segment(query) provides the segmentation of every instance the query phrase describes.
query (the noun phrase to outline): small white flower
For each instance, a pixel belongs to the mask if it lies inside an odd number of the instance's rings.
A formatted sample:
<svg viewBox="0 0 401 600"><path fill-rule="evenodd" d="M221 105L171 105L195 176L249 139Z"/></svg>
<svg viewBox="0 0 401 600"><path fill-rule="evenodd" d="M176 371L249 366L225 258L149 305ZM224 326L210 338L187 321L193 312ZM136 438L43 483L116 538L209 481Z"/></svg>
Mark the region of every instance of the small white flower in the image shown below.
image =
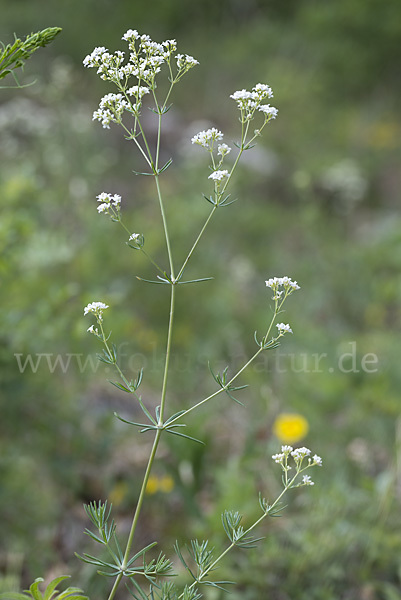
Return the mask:
<svg viewBox="0 0 401 600"><path fill-rule="evenodd" d="M269 97L269 98L273 97L273 93L271 87L266 84L263 84L259 83L254 86L253 91L257 93L260 96L264 98Z"/></svg>
<svg viewBox="0 0 401 600"><path fill-rule="evenodd" d="M289 324L280 323L276 325L278 329L280 334L286 332L293 333L292 329L291 329Z"/></svg>
<svg viewBox="0 0 401 600"><path fill-rule="evenodd" d="M222 156L223 157L228 154L230 153L231 149L227 144L223 143L218 145L218 150L217 154Z"/></svg>
<svg viewBox="0 0 401 600"><path fill-rule="evenodd" d="M130 241L136 241L134 242L138 241L141 235L142 234L134 233L130 235L129 240Z"/></svg>
<svg viewBox="0 0 401 600"><path fill-rule="evenodd" d="M313 465L322 466L322 458L319 456L315 454L313 457L313 462L311 464Z"/></svg>
<svg viewBox="0 0 401 600"><path fill-rule="evenodd" d="M113 206L117 208L121 203L121 196L117 194L114 195L110 197L112 198L110 198L113 205Z"/></svg>
<svg viewBox="0 0 401 600"><path fill-rule="evenodd" d="M104 54L108 53L108 50L104 47L96 47L92 52L91 54L86 56L83 62L84 66L90 68L97 66L98 66L99 62Z"/></svg>
<svg viewBox="0 0 401 600"><path fill-rule="evenodd" d="M277 453L279 454L272 455L272 459L277 463L279 464L284 460L285 456L285 454L283 453Z"/></svg>
<svg viewBox="0 0 401 600"><path fill-rule="evenodd" d="M93 114L93 120L99 120L102 124L103 128L110 128L110 122L121 123L123 112L130 109L129 102L125 99L121 93L117 94L109 93L100 100L99 107Z"/></svg>
<svg viewBox="0 0 401 600"><path fill-rule="evenodd" d="M230 94L230 98L235 99L233 100L237 101L240 106L246 104L248 104L251 99L252 101L252 93L244 89L234 92L231 96Z"/></svg>
<svg viewBox="0 0 401 600"><path fill-rule="evenodd" d="M278 287L282 286L287 292L291 293L292 291L299 290L300 288L296 281L292 281L290 277L285 276L283 277L274 277L269 279L265 281L267 287L271 288L276 292Z"/></svg>
<svg viewBox="0 0 401 600"><path fill-rule="evenodd" d="M102 212L108 213L109 210L111 206L110 203L103 203L99 205L98 204L97 209L98 213L104 213Z"/></svg>
<svg viewBox="0 0 401 600"><path fill-rule="evenodd" d="M110 307L109 306L102 302L92 302L87 305L84 309L84 315L87 315L89 313L93 313L99 322L102 322L103 319L102 314L103 310L104 310Z"/></svg>
<svg viewBox="0 0 401 600"><path fill-rule="evenodd" d="M301 460L311 454L311 452L308 448L304 447L303 447L295 449L291 453L291 455L296 461Z"/></svg>
<svg viewBox="0 0 401 600"><path fill-rule="evenodd" d="M136 30L129 29L122 37L122 40L129 41L138 39L139 37L138 31Z"/></svg>
<svg viewBox="0 0 401 600"><path fill-rule="evenodd" d="M304 475L302 479L302 485L314 486L314 483L308 475Z"/></svg>
<svg viewBox="0 0 401 600"><path fill-rule="evenodd" d="M293 451L293 447L289 445L284 445L281 447L281 451L286 454L288 454Z"/></svg>
<svg viewBox="0 0 401 600"><path fill-rule="evenodd" d="M96 197L98 202L101 203L97 207L98 213L110 214L110 216L118 217L119 211L120 211L121 197L120 195L103 192ZM111 213L109 212L111 209Z"/></svg>
<svg viewBox="0 0 401 600"><path fill-rule="evenodd" d="M269 120L271 119L275 119L276 118L278 113L278 109L268 104L266 105L262 105L258 107L259 111L264 113Z"/></svg>
<svg viewBox="0 0 401 600"><path fill-rule="evenodd" d="M221 141L223 138L223 133L217 129L213 127L205 131L205 130L200 132L193 137L191 139L192 144L197 144L209 150L211 149L215 141Z"/></svg>
<svg viewBox="0 0 401 600"><path fill-rule="evenodd" d="M96 197L98 202L109 202L110 200L110 194L103 192L97 196Z"/></svg>
<svg viewBox="0 0 401 600"><path fill-rule="evenodd" d="M211 173L208 178L213 180L216 181L221 181L229 176L229 174L228 170L218 170Z"/></svg>
<svg viewBox="0 0 401 600"><path fill-rule="evenodd" d="M192 56L188 55L177 54L175 58L176 58L177 64L178 69L181 70L183 69L188 70L193 67L200 63L195 59Z"/></svg>
<svg viewBox="0 0 401 600"><path fill-rule="evenodd" d="M150 93L150 91L148 87L142 86L134 86L127 90L127 94L131 96L135 96L135 97L140 99L146 94Z"/></svg>
<svg viewBox="0 0 401 600"><path fill-rule="evenodd" d="M94 328L94 325L91 325L87 330L87 332L91 333L97 336L99 336L99 333L98 328Z"/></svg>

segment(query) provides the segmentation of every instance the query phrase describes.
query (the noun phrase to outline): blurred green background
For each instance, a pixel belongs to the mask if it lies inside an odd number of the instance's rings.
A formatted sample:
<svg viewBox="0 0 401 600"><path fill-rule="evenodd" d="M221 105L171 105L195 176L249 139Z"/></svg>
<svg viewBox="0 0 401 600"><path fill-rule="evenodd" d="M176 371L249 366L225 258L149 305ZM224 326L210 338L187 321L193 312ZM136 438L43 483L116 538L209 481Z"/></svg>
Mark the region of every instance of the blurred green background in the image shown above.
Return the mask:
<svg viewBox="0 0 401 600"><path fill-rule="evenodd" d="M81 503L111 497L120 532L127 532L151 441L114 419L113 412L136 418L131 399L108 384L109 372L96 362L96 339L86 333L83 306L97 299L111 304L106 320L131 377L144 366L143 398L153 407L158 403L168 308L168 289L139 282L134 275L155 276L140 255L125 246L119 227L95 212L95 196L104 191L122 194L124 215L134 231L143 231L149 250L165 262L165 251L151 178L138 178L131 171L144 169L133 149L115 126L109 132L90 120L101 95L114 90L81 65L94 46L122 49L121 34L132 27L158 41L176 37L180 51L195 56L201 63L177 86L166 124L163 153L175 161L162 179L176 257L184 257L210 209L200 193L208 191L206 156L188 142L196 132L213 125L224 131L227 144L238 138L237 111L229 94L262 81L272 86L279 115L240 167L230 192L239 200L217 214L187 273L194 277L214 277L214 281L180 288L169 394L171 410L180 409L214 388L206 361L234 372L255 349L253 331L262 332L270 318L270 298L263 281L271 276L290 275L303 288L288 300L282 321L290 323L295 334L243 376L242 408L223 396L188 419L189 433L206 441L204 448L171 438L164 443L154 474L162 481L174 482L150 494L141 522L138 544L160 537L168 554L175 540L209 537L217 549L225 546L219 515L224 508L244 511L248 524L258 513L257 491L273 500L280 488L280 474L269 457L282 443L271 433L274 420L282 411L300 413L309 423L309 434L301 442L322 456L325 467L312 475L317 485L291 494L283 517L266 523L258 550L234 553L218 572L218 578L238 581L230 597L248 600L401 600L401 482L400 357L401 239L400 191L401 7L399 0L201 0L197 2L152 0L0 0L0 39L5 43L51 25L64 28L53 44L32 56L19 78L25 89L0 89L0 267L1 289L0 552L1 590L28 585L36 576L70 573L92 598L103 597L101 580L74 558L74 551L94 551L83 531L87 524ZM205 589L205 598L219 600L220 595ZM315 356L326 354L315 369Z"/></svg>

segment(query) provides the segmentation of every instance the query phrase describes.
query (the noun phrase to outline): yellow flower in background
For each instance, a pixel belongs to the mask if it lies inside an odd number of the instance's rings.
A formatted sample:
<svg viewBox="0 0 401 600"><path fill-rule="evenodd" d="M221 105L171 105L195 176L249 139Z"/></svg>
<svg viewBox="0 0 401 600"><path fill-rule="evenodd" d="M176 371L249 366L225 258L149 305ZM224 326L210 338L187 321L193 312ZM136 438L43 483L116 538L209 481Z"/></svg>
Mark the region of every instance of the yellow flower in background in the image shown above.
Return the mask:
<svg viewBox="0 0 401 600"><path fill-rule="evenodd" d="M129 489L128 483L125 481L117 481L115 485L112 489L109 495L109 502L114 506L120 506L127 496Z"/></svg>
<svg viewBox="0 0 401 600"><path fill-rule="evenodd" d="M151 475L148 480L147 484L146 485L146 492L148 495L152 495L156 493L158 491L159 485L159 481L158 477L154 476Z"/></svg>
<svg viewBox="0 0 401 600"><path fill-rule="evenodd" d="M168 475L165 476L159 479L159 487L160 491L165 493L169 493L173 490L174 486L174 481L172 477Z"/></svg>
<svg viewBox="0 0 401 600"><path fill-rule="evenodd" d="M168 475L162 477L154 476L156 475L151 475L148 480L146 487L146 492L148 495L152 495L158 492L169 493L173 490L174 486L174 481L172 477Z"/></svg>
<svg viewBox="0 0 401 600"><path fill-rule="evenodd" d="M284 443L295 443L303 439L307 434L309 430L309 425L307 420L302 415L294 413L280 413L277 417L273 425L273 432L280 441Z"/></svg>

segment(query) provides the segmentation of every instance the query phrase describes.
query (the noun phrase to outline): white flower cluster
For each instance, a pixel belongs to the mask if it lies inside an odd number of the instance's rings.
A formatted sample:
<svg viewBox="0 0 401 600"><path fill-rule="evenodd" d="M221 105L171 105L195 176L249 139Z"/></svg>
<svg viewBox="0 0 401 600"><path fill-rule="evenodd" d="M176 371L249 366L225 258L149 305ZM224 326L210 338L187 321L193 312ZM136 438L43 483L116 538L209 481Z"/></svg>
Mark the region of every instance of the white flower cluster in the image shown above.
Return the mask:
<svg viewBox="0 0 401 600"><path fill-rule="evenodd" d="M177 54L175 58L176 58L177 64L179 71L186 71L190 68L191 68L195 66L200 63L195 59L192 56L188 55Z"/></svg>
<svg viewBox="0 0 401 600"><path fill-rule="evenodd" d="M93 113L93 120L97 120L101 122L103 127L109 129L110 127L110 122L121 123L124 111L129 110L135 112L137 110L137 105L131 105L124 97L121 93L116 94L110 93L102 98L99 104L99 108Z"/></svg>
<svg viewBox="0 0 401 600"><path fill-rule="evenodd" d="M218 163L214 160L213 153L216 146L216 142L222 141L223 137L223 133L214 127L207 130L204 130L193 136L191 140L192 144L196 144L206 149L212 156L212 163L215 170L208 178L213 180L216 182L220 182L230 176L228 170L220 169L223 163L225 156L229 154L231 149L226 143L217 144L217 155L221 157Z"/></svg>
<svg viewBox="0 0 401 600"><path fill-rule="evenodd" d="M230 153L231 149L227 144L223 143L218 145L218 150L217 154L223 157L228 154Z"/></svg>
<svg viewBox="0 0 401 600"><path fill-rule="evenodd" d="M116 82L127 76L125 69L122 65L125 53L121 51L117 51L111 55L105 47L96 47L91 54L86 56L83 62L84 66L90 68L97 68L97 72L102 80L108 80Z"/></svg>
<svg viewBox="0 0 401 600"><path fill-rule="evenodd" d="M292 468L288 463L289 456L291 456L295 463L296 469L298 473L312 466L322 466L322 461L321 457L315 454L312 458L310 457L311 451L305 447L298 448L294 450L292 446L285 445L281 447L281 452L272 456L272 458L276 463L281 465L283 471L287 472ZM304 475L299 486L306 485L314 485L314 483L308 475ZM308 464L303 467L303 462L306 457L308 460Z"/></svg>
<svg viewBox="0 0 401 600"><path fill-rule="evenodd" d="M191 140L192 144L197 144L201 146L210 151L212 151L216 141L221 141L223 138L223 133L214 127L207 130L204 130L195 135Z"/></svg>
<svg viewBox="0 0 401 600"><path fill-rule="evenodd" d="M121 88L125 86L129 77L134 76L140 81L144 81L153 90L155 86L155 77L160 71L163 63L171 64L171 59L177 48L176 40L167 40L160 44L151 40L147 34L140 35L135 29L130 29L123 35L122 39L127 42L130 53L128 60L124 65L125 53L118 50L112 55L103 45L95 48L92 53L85 57L83 63L85 67L96 68L101 79L114 82ZM177 70L174 81L178 81L188 70L200 63L194 58L186 54L176 54Z"/></svg>
<svg viewBox="0 0 401 600"><path fill-rule="evenodd" d="M167 40L161 43L154 42L147 34L141 35L135 30L130 29L123 35L122 39L127 42L130 52L128 60L124 65L125 53L117 50L113 55L104 47L96 47L91 54L87 55L83 62L84 66L90 68L96 68L101 79L115 83L120 91L124 93L125 97L121 94L109 94L102 99L98 110L94 113L93 118L102 122L103 127L108 128L111 121L120 123L123 112L127 110L138 117L141 106L141 99L143 95L156 88L155 79L157 74L161 71L161 67L164 63L168 63L171 74L171 59L177 48L176 40ZM187 71L199 63L190 55L176 54L177 71L172 82L177 82ZM133 76L137 78L139 84L128 89L128 79ZM133 104L127 100L127 95L135 97L137 103ZM141 86L140 82L144 82L147 86Z"/></svg>
<svg viewBox="0 0 401 600"><path fill-rule="evenodd" d="M84 309L84 315L87 315L89 313L93 313L95 316L98 322L101 323L103 319L103 318L102 314L105 309L109 308L109 306L102 302L93 302L88 304ZM88 329L91 333L95 333L96 331L90 328Z"/></svg>
<svg viewBox="0 0 401 600"><path fill-rule="evenodd" d="M294 333L293 332L289 324L279 323L275 326L277 326L279 333L280 334L282 335L287 332L292 333Z"/></svg>
<svg viewBox="0 0 401 600"><path fill-rule="evenodd" d="M131 96L135 96L136 99L139 100L146 94L150 93L150 91L148 87L140 86L133 86L127 90L127 94Z"/></svg>
<svg viewBox="0 0 401 600"><path fill-rule="evenodd" d="M279 300L284 292L285 296L286 297L292 293L292 292L300 289L300 287L296 281L292 281L290 277L285 276L283 277L274 277L269 279L265 282L267 287L271 288L274 294L273 297L274 300ZM279 287L283 287L285 290L279 290Z"/></svg>
<svg viewBox="0 0 401 600"><path fill-rule="evenodd" d="M214 180L215 182L219 182L225 179L229 176L229 174L228 170L217 170L210 174L208 178Z"/></svg>
<svg viewBox="0 0 401 600"><path fill-rule="evenodd" d="M252 119L256 110L262 112L265 116L265 121L268 121L277 117L278 111L275 107L270 106L270 104L261 104L265 99L273 97L272 89L268 85L259 83L254 86L250 92L244 89L235 92L229 97L237 102L238 107L241 112L241 119L243 123Z"/></svg>
<svg viewBox="0 0 401 600"><path fill-rule="evenodd" d="M97 336L97 337L101 337L100 336L98 328L95 328L94 325L91 325L87 330L87 332L91 333Z"/></svg>
<svg viewBox="0 0 401 600"><path fill-rule="evenodd" d="M121 201L121 196L117 194L113 194L103 192L96 197L98 202L100 203L97 208L98 213L104 213L109 215L113 218L119 218L120 207Z"/></svg>

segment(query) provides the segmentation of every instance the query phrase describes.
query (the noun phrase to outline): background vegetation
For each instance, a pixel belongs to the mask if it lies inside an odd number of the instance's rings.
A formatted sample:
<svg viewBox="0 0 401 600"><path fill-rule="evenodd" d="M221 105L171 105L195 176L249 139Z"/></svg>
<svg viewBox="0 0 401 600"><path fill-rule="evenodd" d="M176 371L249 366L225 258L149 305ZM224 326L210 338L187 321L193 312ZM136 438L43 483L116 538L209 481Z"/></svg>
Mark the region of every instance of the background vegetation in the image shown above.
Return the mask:
<svg viewBox="0 0 401 600"><path fill-rule="evenodd" d="M155 39L177 38L180 50L196 57L201 63L182 83L169 116L163 152L175 161L164 177L176 253L185 253L209 208L200 195L207 187L203 152L189 145L191 136L211 124L226 132L226 141L236 138L237 113L229 93L265 81L273 87L279 116L241 170L233 191L239 201L220 211L191 267L193 276L214 276L213 282L186 288L181 294L170 392L172 405L186 406L194 390L212 388L207 359L217 366L237 365L254 349L253 334L269 320L269 298L263 281L270 276L289 274L303 289L289 300L285 317L296 334L243 379L251 386L241 394L245 409L223 399L191 418L191 432L208 443L203 448L168 439L156 470L157 478L141 525L141 539L151 542L161 529L167 552L177 538L210 536L218 547L223 541L220 513L224 508L240 510L251 517L257 510L257 491L273 499L281 483L269 457L281 445L271 431L277 413L300 412L311 425L304 443L324 458L324 468L315 475L317 486L293 495L283 518L270 521L259 550L235 554L218 575L238 581L231 598L287 600L401 600L401 552L400 301L401 293L400 138L400 69L401 7L399 0L287 0L149 1L107 0L0 0L0 38L4 43L51 25L64 28L54 43L28 61L20 83L36 83L23 89L0 90L0 259L1 293L0 547L1 589L28 585L35 576L70 573L92 598L100 597L98 580L72 556L88 542L81 532L87 525L81 502L111 497L121 531L127 529L150 442L111 417L115 410L132 418L134 409L123 395L107 383L108 373L96 363L94 338L87 335L82 306L95 299L112 305L107 317L115 339L125 345L126 367L133 375L144 365L143 395L157 403L168 308L166 290L141 284L134 276L151 274L147 264L125 246L117 226L95 214L95 196L103 190L122 194L126 215L156 255L165 252L151 182L132 174L143 166L116 129L106 132L90 120L100 96L109 91L81 61L97 45L120 49L122 33L133 27ZM369 374L360 367L364 355L377 355L377 370ZM24 363L29 353L35 363L21 372L16 356ZM313 355L327 353L316 371Z"/></svg>

